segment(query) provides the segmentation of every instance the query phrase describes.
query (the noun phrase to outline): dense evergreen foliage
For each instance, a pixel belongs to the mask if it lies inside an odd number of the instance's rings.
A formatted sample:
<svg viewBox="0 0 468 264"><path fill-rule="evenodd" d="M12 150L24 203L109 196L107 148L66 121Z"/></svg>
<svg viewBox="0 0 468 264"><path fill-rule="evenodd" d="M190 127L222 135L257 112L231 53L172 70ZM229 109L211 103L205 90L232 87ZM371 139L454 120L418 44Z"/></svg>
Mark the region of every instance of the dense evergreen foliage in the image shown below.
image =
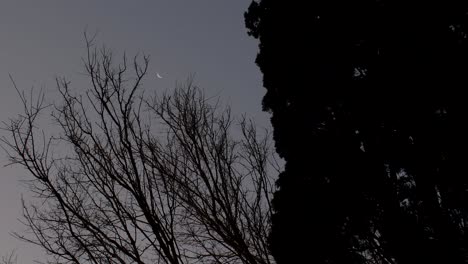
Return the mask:
<svg viewBox="0 0 468 264"><path fill-rule="evenodd" d="M256 61L263 74L266 93L263 102L264 110L270 111L277 151L285 160L287 165L277 181L279 188L273 201L275 209L270 247L278 263L430 263L464 263L467 255L467 160L468 135L466 125L468 115L466 90L468 86L468 1L407 1L367 0L328 1L322 0L289 2L272 0L251 3L245 17L249 35L259 39L259 53Z"/></svg>

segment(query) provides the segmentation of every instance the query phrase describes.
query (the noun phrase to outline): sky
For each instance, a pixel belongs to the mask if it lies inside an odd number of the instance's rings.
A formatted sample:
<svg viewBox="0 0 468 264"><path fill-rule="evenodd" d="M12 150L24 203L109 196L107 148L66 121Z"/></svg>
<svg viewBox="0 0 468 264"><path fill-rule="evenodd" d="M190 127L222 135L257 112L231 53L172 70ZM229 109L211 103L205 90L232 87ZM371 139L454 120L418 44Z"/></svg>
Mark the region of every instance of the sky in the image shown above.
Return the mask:
<svg viewBox="0 0 468 264"><path fill-rule="evenodd" d="M163 90L173 88L176 82L182 82L194 74L196 84L206 90L207 95L220 95L225 103L231 104L234 113L245 113L254 118L260 127L269 127L268 115L261 111L261 100L264 94L261 82L261 74L254 62L258 50L257 41L247 35L242 15L247 9L251 0L118 0L86 0L74 1L52 0L3 0L0 14L0 123L21 113L20 101L9 77L11 75L20 90L43 89L49 101L54 101L57 96L55 77L66 77L71 83L71 87L79 92L88 86L81 58L85 55L84 31L97 32L96 43L112 50L117 58L124 52L129 55L142 54L151 55L149 74L144 84L145 89ZM25 228L18 222L21 217L21 197L31 199L23 181L30 177L25 171L17 167L4 167L7 163L6 155L0 151L0 257L15 249L18 256L18 263L32 263L33 259L40 260L42 256L39 248L19 241L9 234L14 231L21 232ZM7 136L2 130L1 136ZM164 78L157 78L156 73Z"/></svg>

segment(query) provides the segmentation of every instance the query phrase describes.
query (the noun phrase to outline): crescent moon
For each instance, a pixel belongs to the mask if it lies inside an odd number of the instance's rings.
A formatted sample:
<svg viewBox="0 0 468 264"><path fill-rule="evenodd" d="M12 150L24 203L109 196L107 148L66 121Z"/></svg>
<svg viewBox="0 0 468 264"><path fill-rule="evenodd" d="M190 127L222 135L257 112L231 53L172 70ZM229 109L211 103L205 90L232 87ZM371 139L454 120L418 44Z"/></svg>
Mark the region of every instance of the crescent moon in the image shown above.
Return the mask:
<svg viewBox="0 0 468 264"><path fill-rule="evenodd" d="M158 73L156 73L157 78L162 79L163 77Z"/></svg>

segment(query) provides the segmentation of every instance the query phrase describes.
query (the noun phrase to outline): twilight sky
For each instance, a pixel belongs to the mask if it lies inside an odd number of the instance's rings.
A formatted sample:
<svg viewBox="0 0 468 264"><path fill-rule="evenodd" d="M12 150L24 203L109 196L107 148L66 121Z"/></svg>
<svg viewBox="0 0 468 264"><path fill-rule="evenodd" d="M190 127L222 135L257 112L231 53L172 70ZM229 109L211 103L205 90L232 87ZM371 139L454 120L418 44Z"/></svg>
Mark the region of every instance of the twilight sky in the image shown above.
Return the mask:
<svg viewBox="0 0 468 264"><path fill-rule="evenodd" d="M252 0L83 0L77 1L43 0L4 0L0 9L0 121L4 122L21 112L20 102L8 76L13 76L19 88L27 91L32 87L43 88L52 102L56 92L54 81L55 77L65 75L75 89L86 89L87 82L81 60L85 53L83 33L86 28L91 32L98 31L97 44L104 44L118 55L125 51L129 56L140 52L151 56L149 75L143 88L162 90L173 87L176 81L183 82L189 75L194 74L196 84L206 89L208 95L219 95L231 105L235 113L246 113L254 118L261 127L269 126L268 115L261 111L261 99L265 91L262 87L260 73L254 62L257 51L257 42L247 35L243 20L243 14ZM0 256L16 248L19 263L32 263L32 258L41 256L39 249L18 241L8 234L12 231L21 231L22 227L18 220L21 214L21 194L28 200L28 194L20 180L28 179L28 175L18 168L3 166L7 163L4 153L0 151ZM156 78L156 72L161 73L162 79Z"/></svg>

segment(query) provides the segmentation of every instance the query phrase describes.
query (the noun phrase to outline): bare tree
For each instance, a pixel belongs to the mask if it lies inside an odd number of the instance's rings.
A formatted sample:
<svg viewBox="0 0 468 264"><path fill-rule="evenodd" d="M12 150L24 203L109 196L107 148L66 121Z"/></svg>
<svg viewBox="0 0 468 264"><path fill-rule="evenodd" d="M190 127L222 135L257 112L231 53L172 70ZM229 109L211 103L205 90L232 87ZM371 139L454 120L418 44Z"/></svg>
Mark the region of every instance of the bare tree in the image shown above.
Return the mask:
<svg viewBox="0 0 468 264"><path fill-rule="evenodd" d="M16 252L14 249L7 254L1 257L0 262L0 264L16 264L17 262L17 257Z"/></svg>
<svg viewBox="0 0 468 264"><path fill-rule="evenodd" d="M267 235L270 226L272 183L268 170L277 169L269 146L268 133L259 136L253 123L244 117L237 121L232 117L229 107L224 107L215 98L208 99L190 80L184 85L179 85L173 92L160 95L146 96L141 86L148 69L149 57L136 58L129 64L125 56L120 64L114 64L112 54L106 49L96 49L87 38L87 55L84 60L91 87L84 94L74 94L67 79L57 79L57 86L62 99L60 104L46 105L43 92L37 97L19 93L24 107L24 113L4 126L11 136L3 138L3 145L11 163L24 166L32 177L30 188L38 197L39 203L23 203L25 223L32 235L16 234L19 238L41 246L53 259L53 263L274 263L267 247ZM51 135L39 127L38 117L49 109L59 132Z"/></svg>

